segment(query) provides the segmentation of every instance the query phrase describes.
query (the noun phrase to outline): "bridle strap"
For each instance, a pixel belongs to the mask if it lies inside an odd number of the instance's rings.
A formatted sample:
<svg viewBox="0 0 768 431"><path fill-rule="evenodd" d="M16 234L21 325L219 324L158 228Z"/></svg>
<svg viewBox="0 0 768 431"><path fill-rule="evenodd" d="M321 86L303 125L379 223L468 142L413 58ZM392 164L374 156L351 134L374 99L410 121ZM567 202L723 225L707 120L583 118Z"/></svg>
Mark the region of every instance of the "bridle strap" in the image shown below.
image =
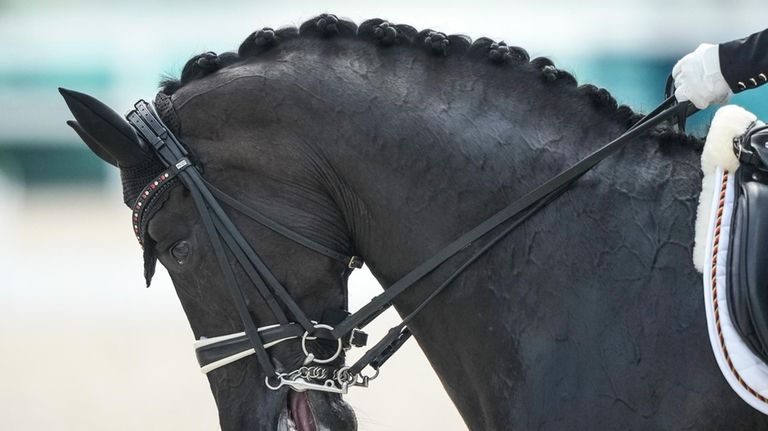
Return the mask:
<svg viewBox="0 0 768 431"><path fill-rule="evenodd" d="M231 234L227 231L218 219L213 218L213 222L216 230L224 241L237 260L243 270L256 288L258 292L272 312L279 324L289 324L288 319L283 310L277 302L276 298L269 289L263 279L255 269L246 255L238 246Z"/></svg>
<svg viewBox="0 0 768 431"><path fill-rule="evenodd" d="M311 333L314 331L314 326L293 299L281 283L276 278L252 248L239 233L228 218L224 219L217 215L217 231L227 233L226 237L232 244L235 248L239 248L247 258L247 262L241 261L243 268L248 267L255 268L256 272L251 274L256 274L269 288L272 294L284 304L291 314L304 329ZM201 190L204 194L206 190Z"/></svg>
<svg viewBox="0 0 768 431"><path fill-rule="evenodd" d="M255 351L257 357L265 372L270 375L276 372L261 339L256 325L248 310L245 296L240 286L228 261L220 236L217 234L213 219L207 208L200 191L195 188L191 188L190 191L200 214L202 220L214 249L220 268L224 276L225 283L228 287L239 315L244 325L244 329Z"/></svg>
<svg viewBox="0 0 768 431"><path fill-rule="evenodd" d="M361 268L363 263L362 259L337 252L288 228L240 202L216 187L204 179L203 180L204 184L208 187L214 197L223 202L228 206L256 221L275 232L311 250L341 262L351 268Z"/></svg>
<svg viewBox="0 0 768 431"><path fill-rule="evenodd" d="M251 341L245 332L209 338L203 338L193 343L197 359L203 373L207 373L235 361L256 353ZM305 330L295 323L266 326L257 329L262 343L265 349L269 348L286 341L300 338Z"/></svg>

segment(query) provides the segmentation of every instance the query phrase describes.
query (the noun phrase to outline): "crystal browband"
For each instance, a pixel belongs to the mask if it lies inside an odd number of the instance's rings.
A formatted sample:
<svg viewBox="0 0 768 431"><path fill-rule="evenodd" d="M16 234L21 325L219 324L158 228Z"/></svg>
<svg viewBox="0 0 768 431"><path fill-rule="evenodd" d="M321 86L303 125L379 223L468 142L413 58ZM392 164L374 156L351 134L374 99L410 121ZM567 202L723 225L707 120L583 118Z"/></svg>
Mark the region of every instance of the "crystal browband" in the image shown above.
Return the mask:
<svg viewBox="0 0 768 431"><path fill-rule="evenodd" d="M183 158L173 166L160 174L143 189L139 194L133 206L132 213L132 223L134 233L139 243L144 247L144 238L146 231L146 224L150 217L146 217L147 214L151 214L153 205L156 201L156 197L160 195L171 188L175 181L173 181L179 172L190 165L189 159Z"/></svg>

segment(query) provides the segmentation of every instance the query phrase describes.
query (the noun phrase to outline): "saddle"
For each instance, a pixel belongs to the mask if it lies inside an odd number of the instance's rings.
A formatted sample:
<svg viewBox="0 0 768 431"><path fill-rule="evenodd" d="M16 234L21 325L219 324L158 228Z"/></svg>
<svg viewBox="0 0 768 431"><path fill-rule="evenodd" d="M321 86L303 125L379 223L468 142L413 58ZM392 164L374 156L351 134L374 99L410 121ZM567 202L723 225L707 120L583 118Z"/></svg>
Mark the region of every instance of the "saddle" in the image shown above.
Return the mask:
<svg viewBox="0 0 768 431"><path fill-rule="evenodd" d="M735 328L752 352L764 362L768 362L768 125L753 123L744 135L734 139L734 152L739 160L739 167L735 173L733 211L731 219L730 234L726 276L729 287L727 291L727 304Z"/></svg>

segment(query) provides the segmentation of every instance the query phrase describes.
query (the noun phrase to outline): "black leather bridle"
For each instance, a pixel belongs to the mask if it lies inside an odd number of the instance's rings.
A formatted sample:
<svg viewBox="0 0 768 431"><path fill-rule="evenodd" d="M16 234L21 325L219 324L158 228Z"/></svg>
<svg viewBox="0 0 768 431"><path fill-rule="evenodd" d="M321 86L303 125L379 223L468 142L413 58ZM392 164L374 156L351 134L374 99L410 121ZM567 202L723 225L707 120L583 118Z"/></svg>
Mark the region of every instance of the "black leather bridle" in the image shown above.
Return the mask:
<svg viewBox="0 0 768 431"><path fill-rule="evenodd" d="M189 190L210 238L222 274L244 326L244 332L199 340L194 345L203 372L207 372L250 355L255 355L267 376L265 385L274 390L286 386L298 391L315 390L345 394L349 386L367 386L370 379L376 377L380 368L411 335L407 325L420 311L470 265L500 240L539 210L555 199L586 172L632 140L666 120L676 118L682 127L686 117L697 111L688 102L677 104L668 86L666 100L622 135L517 200L456 239L390 286L355 313L332 317L330 322L314 322L309 319L235 226L222 207L222 203L289 239L320 254L344 263L350 269L362 267L363 259L333 250L302 235L250 208L207 182L190 159L187 150L162 121L149 104L141 99L126 117L140 137L151 146L167 169L141 192L134 206L134 231L141 243L153 198L179 181ZM365 346L367 337L361 330L392 305L394 299L460 251L470 246L507 221L512 222L486 242L468 258L441 284L426 289L431 290L425 300L352 365L330 369L325 365L336 361L343 349ZM233 254L276 318L275 325L257 327L248 310L244 293L227 258L227 248ZM298 340L306 357L301 368L289 371L276 369L267 351L270 347L289 340ZM325 358L316 358L307 344L318 339L335 344L334 354ZM370 366L374 371L372 375L363 375L364 369Z"/></svg>

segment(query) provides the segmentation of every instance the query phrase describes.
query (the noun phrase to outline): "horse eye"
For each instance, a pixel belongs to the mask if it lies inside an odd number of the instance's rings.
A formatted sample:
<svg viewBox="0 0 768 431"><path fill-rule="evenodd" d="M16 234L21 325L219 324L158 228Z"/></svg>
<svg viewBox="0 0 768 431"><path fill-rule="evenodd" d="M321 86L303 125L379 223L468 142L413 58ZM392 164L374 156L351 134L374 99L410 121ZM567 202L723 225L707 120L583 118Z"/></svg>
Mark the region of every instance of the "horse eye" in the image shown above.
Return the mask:
<svg viewBox="0 0 768 431"><path fill-rule="evenodd" d="M173 257L177 262L179 264L183 264L185 260L188 256L190 252L190 244L186 241L180 241L171 247L170 252Z"/></svg>

